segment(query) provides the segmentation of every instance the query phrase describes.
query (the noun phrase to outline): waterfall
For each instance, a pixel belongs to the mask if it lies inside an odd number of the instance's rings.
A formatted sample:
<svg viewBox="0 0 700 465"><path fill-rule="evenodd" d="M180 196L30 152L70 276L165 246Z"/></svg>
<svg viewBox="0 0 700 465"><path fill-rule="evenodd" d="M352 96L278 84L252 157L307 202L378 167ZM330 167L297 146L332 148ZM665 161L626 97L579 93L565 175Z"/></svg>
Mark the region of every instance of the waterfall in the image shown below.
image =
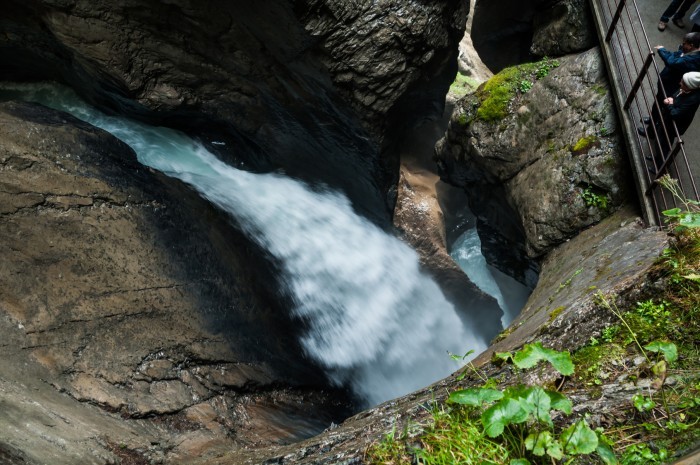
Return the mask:
<svg viewBox="0 0 700 465"><path fill-rule="evenodd" d="M476 227L468 229L455 240L451 247L450 254L453 259L467 275L472 282L484 292L496 299L503 312L501 320L502 325L505 329L522 309L530 293L530 289L486 263L486 260L481 252L481 242Z"/></svg>
<svg viewBox="0 0 700 465"><path fill-rule="evenodd" d="M279 261L282 275L280 280L293 301L292 313L305 322L301 343L306 353L325 368L330 379L339 384L351 386L355 393L370 405L413 391L446 376L459 367L447 353L464 353L470 349L478 353L485 348L485 343L464 325L437 285L420 271L417 254L408 246L356 214L346 196L327 188L312 187L276 173L256 174L240 170L223 163L199 143L172 129L152 127L122 118L107 116L81 102L71 91L52 84L23 85L5 86L6 93L71 113L78 118L108 131L132 147L141 163L187 183L204 197L235 218L240 227Z"/></svg>

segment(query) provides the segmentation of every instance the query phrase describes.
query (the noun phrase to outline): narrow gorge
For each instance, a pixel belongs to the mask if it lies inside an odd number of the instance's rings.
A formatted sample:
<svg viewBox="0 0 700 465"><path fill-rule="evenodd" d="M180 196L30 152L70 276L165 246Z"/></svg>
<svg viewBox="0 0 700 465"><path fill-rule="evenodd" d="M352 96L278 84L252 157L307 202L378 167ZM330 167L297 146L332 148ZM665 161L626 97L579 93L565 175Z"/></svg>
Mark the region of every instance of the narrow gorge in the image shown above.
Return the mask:
<svg viewBox="0 0 700 465"><path fill-rule="evenodd" d="M140 1L9 0L0 22L0 352L0 463L18 464L363 464L370 444L425 417L431 405L473 381L458 375L468 359L494 377L503 373L490 356L537 340L557 349L574 351L613 319L597 305L591 288L633 299L650 286L646 275L669 242L665 232L646 228L639 217L605 71L585 0L474 2L287 0L247 2L173 0L144 6ZM482 114L489 84L477 86L502 69L489 83L511 78L530 81L528 90L511 95L506 113L496 121ZM582 393L579 408L604 414L607 399ZM454 94L457 70L472 84L465 95ZM606 199L604 209L586 200L586 194ZM501 7L517 12L517 22L499 14Z"/></svg>

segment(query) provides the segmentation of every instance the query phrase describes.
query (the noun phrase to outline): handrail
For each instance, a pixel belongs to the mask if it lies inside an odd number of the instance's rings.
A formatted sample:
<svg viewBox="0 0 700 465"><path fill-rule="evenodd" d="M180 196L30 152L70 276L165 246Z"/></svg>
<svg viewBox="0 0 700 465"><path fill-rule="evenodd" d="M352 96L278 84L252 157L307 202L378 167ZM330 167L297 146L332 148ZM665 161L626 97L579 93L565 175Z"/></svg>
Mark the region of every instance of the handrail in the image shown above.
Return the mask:
<svg viewBox="0 0 700 465"><path fill-rule="evenodd" d="M624 135L635 177L635 181L646 221L651 225L663 225L662 211L678 205L678 200L660 185L658 181L661 176L667 173L678 182L681 193L685 198L698 201L700 197L684 143L674 122L670 128L662 123L660 130L654 129L647 139L636 133L636 122L655 111L662 113L655 95L660 71L664 64L655 58L656 54L650 44L636 0L590 0L603 55L605 59ZM663 161L657 154L667 147L668 155ZM700 157L700 150L694 150L694 157ZM656 171L650 174L650 168Z"/></svg>

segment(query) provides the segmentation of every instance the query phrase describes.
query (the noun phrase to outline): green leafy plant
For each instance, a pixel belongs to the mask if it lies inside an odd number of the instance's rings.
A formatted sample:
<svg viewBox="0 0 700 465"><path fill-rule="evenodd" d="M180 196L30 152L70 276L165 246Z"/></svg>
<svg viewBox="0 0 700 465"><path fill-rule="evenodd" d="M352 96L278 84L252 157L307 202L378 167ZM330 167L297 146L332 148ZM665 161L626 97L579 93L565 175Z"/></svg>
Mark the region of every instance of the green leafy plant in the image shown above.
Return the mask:
<svg viewBox="0 0 700 465"><path fill-rule="evenodd" d="M533 83L532 81L525 79L524 79L520 81L519 88L520 92L524 94L531 90Z"/></svg>
<svg viewBox="0 0 700 465"><path fill-rule="evenodd" d="M481 410L480 420L487 436L494 439L501 438L510 448L524 456L526 452L535 457L548 457L553 460L560 460L564 458L590 454L600 449L599 456L607 463L616 463L613 452L605 442L599 440L599 434L592 430L584 419L575 422L557 434L552 418L552 412L560 412L567 415L572 414L572 402L561 393L538 386L528 386L519 384L502 390L482 387L460 390L450 394L449 401L453 403L472 407ZM562 375L568 376L574 374L574 367L569 353L546 348L539 342L525 345L523 349L512 354L508 352L495 354L498 359L512 362L518 368L523 370L535 367L541 362L547 362ZM525 456L511 460L510 464L519 463L530 463Z"/></svg>
<svg viewBox="0 0 700 465"><path fill-rule="evenodd" d="M519 92L523 94L529 91L535 80L541 79L548 75L551 70L559 66L558 61L545 58L539 62L523 64L516 66L505 68L477 89L476 95L479 99L480 104L476 114L477 119L488 122L493 122L501 120L509 114L509 107L513 99Z"/></svg>
<svg viewBox="0 0 700 465"><path fill-rule="evenodd" d="M587 207L595 207L601 210L607 210L608 206L608 199L607 195L596 194L590 185L582 190L581 195Z"/></svg>
<svg viewBox="0 0 700 465"><path fill-rule="evenodd" d="M666 218L668 223L676 225L676 227L681 229L686 228L700 228L700 202L694 200L688 199L683 195L678 181L666 174L659 179L659 183L673 195L682 206L663 211L662 213Z"/></svg>

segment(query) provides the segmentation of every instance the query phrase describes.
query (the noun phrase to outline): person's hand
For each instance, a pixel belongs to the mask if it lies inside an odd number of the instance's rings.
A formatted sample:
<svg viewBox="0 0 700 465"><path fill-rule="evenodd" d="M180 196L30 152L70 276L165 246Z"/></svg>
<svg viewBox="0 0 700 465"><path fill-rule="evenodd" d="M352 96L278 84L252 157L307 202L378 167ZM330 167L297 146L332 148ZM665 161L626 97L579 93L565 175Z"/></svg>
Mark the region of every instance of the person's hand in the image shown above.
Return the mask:
<svg viewBox="0 0 700 465"><path fill-rule="evenodd" d="M663 100L664 104L669 105L673 105L674 101L673 97L669 97Z"/></svg>
<svg viewBox="0 0 700 465"><path fill-rule="evenodd" d="M662 48L664 48L664 46L662 45L658 45L654 47L654 49L658 50Z"/></svg>

